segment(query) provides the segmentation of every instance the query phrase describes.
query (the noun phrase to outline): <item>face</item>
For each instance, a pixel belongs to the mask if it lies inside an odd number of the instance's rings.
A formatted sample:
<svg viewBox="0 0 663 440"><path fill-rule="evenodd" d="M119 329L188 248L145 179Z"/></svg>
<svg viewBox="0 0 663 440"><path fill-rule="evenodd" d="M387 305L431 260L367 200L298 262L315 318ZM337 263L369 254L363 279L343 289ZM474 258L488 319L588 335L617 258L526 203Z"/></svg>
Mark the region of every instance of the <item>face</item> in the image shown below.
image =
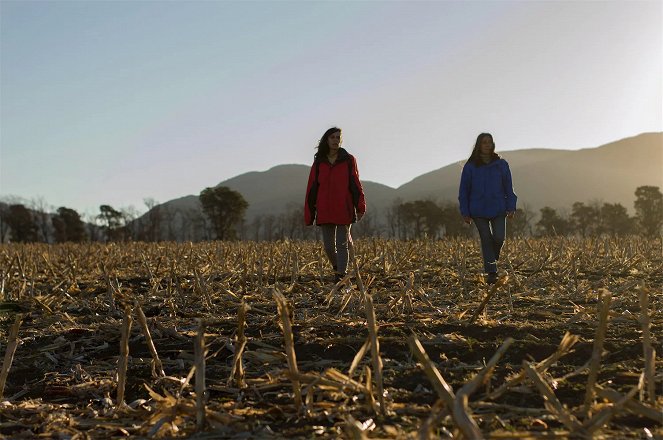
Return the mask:
<svg viewBox="0 0 663 440"><path fill-rule="evenodd" d="M480 150L481 154L491 154L493 151L493 141L491 137L489 136L485 136L481 139L480 146Z"/></svg>
<svg viewBox="0 0 663 440"><path fill-rule="evenodd" d="M341 132L339 131L338 131L333 133L328 136L327 141L330 151L330 152L334 153L337 152L339 147L340 147L342 140Z"/></svg>

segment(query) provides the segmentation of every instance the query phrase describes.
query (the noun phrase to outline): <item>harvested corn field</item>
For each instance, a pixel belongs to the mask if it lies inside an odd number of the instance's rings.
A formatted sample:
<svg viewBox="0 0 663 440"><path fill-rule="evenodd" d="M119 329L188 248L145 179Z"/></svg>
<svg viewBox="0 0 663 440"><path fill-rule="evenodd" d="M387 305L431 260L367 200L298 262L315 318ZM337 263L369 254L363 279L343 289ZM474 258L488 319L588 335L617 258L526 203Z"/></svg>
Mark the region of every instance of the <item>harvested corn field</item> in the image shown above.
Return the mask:
<svg viewBox="0 0 663 440"><path fill-rule="evenodd" d="M0 354L4 354L0 383L0 436L7 438L65 438L69 439L134 438L466 438L663 438L663 312L663 253L660 239L515 239L506 244L501 264L505 272L495 286L486 285L480 277L481 258L477 243L471 240L409 241L361 240L355 243L354 269L345 286L335 286L318 242L161 244L4 245L1 250Z"/></svg>

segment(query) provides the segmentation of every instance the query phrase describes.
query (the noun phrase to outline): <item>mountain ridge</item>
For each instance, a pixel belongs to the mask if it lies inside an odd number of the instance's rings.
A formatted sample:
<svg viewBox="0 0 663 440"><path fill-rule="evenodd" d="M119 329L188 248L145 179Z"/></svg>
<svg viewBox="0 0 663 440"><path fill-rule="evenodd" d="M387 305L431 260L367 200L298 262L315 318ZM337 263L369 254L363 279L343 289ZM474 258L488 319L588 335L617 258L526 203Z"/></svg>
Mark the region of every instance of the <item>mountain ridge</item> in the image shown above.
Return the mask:
<svg viewBox="0 0 663 440"><path fill-rule="evenodd" d="M638 186L649 185L663 187L663 132L651 132L629 137L596 147L568 150L539 148L497 151L501 156L509 162L519 207L527 206L536 212L544 206L560 209L570 208L573 202L601 201L611 203L620 203L632 211L635 190ZM241 193L250 204L245 217L248 222L259 215L277 215L286 210L303 209L306 186L310 165L298 164L278 164L264 171L250 171L219 182L216 186L226 186ZM431 199L439 202L448 201L456 202L459 180L464 160L451 163L421 175L395 188L377 182L362 180L370 214L380 217L397 200ZM188 210L198 206L196 194L167 201L163 205L178 209L185 204Z"/></svg>

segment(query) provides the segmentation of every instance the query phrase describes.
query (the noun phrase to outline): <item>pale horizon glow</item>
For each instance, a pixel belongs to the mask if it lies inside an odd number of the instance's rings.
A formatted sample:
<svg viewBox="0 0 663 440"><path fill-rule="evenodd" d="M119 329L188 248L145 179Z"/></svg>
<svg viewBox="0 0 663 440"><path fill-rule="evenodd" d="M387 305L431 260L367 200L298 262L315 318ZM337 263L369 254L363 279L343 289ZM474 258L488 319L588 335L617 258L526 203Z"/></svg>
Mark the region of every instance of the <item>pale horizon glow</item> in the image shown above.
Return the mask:
<svg viewBox="0 0 663 440"><path fill-rule="evenodd" d="M549 1L277 2L204 1L134 2L0 1L0 199L15 196L28 200L40 197L54 207L67 206L94 215L101 204L145 210L142 199L153 198L161 202L189 195L241 174L291 163L310 165L319 136L332 125L343 127L344 146L357 157L362 179L397 187L420 175L466 158L478 133L492 132L499 151L538 148L572 149L591 148L646 132L663 132L663 3L659 1Z"/></svg>

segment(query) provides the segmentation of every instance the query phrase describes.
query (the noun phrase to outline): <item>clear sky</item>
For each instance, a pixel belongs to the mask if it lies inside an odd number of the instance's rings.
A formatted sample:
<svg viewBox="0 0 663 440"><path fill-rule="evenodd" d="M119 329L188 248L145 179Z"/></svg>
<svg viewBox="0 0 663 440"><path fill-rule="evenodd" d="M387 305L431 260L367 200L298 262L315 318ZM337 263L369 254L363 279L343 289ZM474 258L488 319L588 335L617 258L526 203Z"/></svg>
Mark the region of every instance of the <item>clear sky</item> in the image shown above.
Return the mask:
<svg viewBox="0 0 663 440"><path fill-rule="evenodd" d="M309 1L0 1L1 124L0 129L0 196L41 197L54 207L65 206L95 214L102 203L118 208L133 205L143 212L146 196L161 202L201 191L233 176L286 163L310 164L320 135L335 124L344 129L344 146L357 157L361 178L397 187L420 175L467 157L478 132L493 132L498 150L530 148L576 149L596 146L644 132L663 131L663 1Z"/></svg>

